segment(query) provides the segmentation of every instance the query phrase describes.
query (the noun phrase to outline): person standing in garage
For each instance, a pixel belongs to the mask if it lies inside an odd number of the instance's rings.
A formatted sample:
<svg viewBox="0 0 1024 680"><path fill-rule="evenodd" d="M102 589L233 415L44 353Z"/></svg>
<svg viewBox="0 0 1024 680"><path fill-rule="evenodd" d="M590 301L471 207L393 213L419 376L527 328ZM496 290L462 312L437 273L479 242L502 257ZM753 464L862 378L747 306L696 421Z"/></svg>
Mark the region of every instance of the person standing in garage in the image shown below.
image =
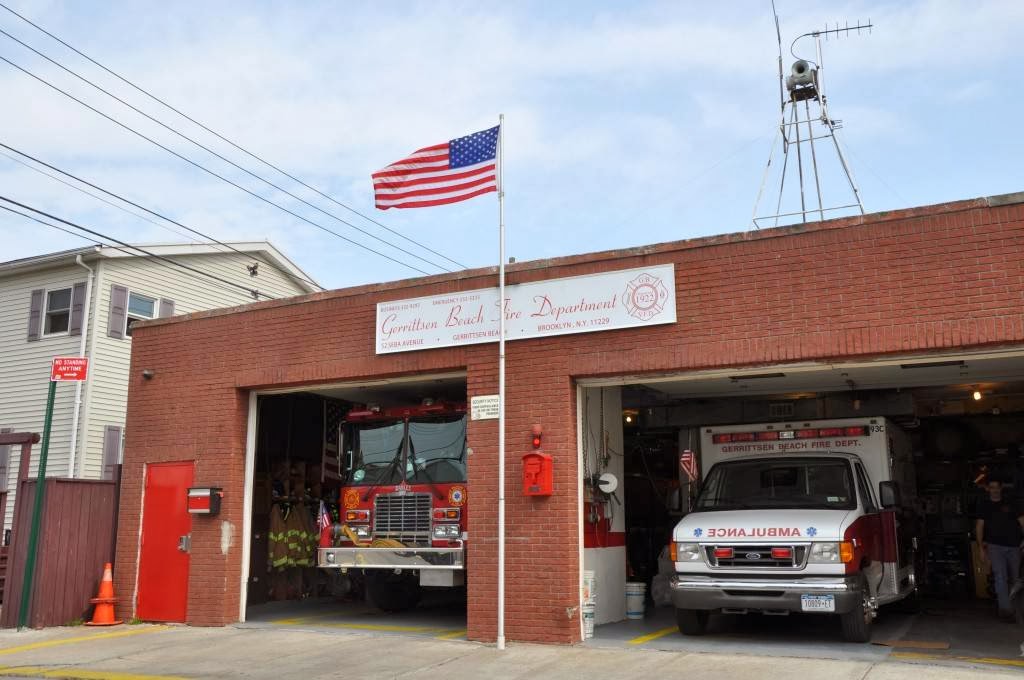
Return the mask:
<svg viewBox="0 0 1024 680"><path fill-rule="evenodd" d="M976 538L981 555L990 562L994 578L1000 616L1013 621L1013 614L1009 597L1010 580L1018 577L1020 568L1020 546L1024 533L1024 514L1012 499L1004 498L1002 481L996 478L990 478L987 485L988 498L980 504L976 526Z"/></svg>

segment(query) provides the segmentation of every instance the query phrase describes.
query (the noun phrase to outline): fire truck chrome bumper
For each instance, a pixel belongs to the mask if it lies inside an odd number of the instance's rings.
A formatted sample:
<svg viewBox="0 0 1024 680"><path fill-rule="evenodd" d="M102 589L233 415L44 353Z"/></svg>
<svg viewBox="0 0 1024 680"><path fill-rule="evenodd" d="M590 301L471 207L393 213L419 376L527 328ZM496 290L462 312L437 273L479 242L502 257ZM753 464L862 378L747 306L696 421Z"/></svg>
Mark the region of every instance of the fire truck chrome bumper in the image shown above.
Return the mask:
<svg viewBox="0 0 1024 680"><path fill-rule="evenodd" d="M431 569L460 570L464 568L464 548L384 548L353 547L349 548L318 548L318 566L324 568L406 569Z"/></svg>
<svg viewBox="0 0 1024 680"><path fill-rule="evenodd" d="M724 609L733 610L788 611L797 612L802 611L801 598L805 595L830 595L834 597L834 613L846 613L862 603L860 579L848 577L813 577L793 579L769 579L719 578L704 576L678 574L670 581L673 605L680 609L715 610Z"/></svg>

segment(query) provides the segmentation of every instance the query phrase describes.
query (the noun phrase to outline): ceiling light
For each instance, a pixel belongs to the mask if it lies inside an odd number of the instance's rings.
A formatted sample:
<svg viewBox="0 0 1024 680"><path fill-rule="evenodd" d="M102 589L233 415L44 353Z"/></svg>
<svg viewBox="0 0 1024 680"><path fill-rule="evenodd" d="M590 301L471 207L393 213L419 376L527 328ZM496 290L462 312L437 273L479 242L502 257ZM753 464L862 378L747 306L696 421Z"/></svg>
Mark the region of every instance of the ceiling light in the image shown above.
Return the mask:
<svg viewBox="0 0 1024 680"><path fill-rule="evenodd" d="M976 390L973 393L973 399L976 401L980 401L982 398L982 394L980 391Z"/></svg>
<svg viewBox="0 0 1024 680"><path fill-rule="evenodd" d="M730 376L729 379L733 381L750 380L780 378L785 377L785 373L777 372L779 373L774 373L754 374Z"/></svg>
<svg viewBox="0 0 1024 680"><path fill-rule="evenodd" d="M961 360L954 360L950 361L945 361L927 362L915 363L901 364L900 368L905 370L908 369L916 369L933 368L955 366L964 366L965 362Z"/></svg>

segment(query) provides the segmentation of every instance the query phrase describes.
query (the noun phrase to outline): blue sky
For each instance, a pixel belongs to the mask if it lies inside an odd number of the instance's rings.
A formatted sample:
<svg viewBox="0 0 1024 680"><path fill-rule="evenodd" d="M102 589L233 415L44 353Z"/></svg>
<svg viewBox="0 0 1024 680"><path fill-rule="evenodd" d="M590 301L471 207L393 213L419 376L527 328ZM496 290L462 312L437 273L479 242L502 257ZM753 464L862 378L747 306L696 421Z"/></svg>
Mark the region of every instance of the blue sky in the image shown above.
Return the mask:
<svg viewBox="0 0 1024 680"><path fill-rule="evenodd" d="M494 264L497 257L497 204L493 195L442 208L375 211L369 174L413 150L494 125L499 111L505 114L507 254L525 260L747 230L778 119L777 56L770 2L588 2L269 3L151 2L67 3L3 0L20 12L202 122L356 209L470 267ZM824 59L831 114L844 122L840 135L869 212L1024 190L1024 142L1018 128L1024 109L1023 2L778 2L788 70L790 40L829 22L872 19L873 33L826 43ZM403 278L416 272L351 246L210 177L0 63L0 141L47 160L220 239L268 238L328 288ZM180 152L332 229L433 273L439 270L379 244L244 175L154 125L0 36L0 53ZM181 241L182 237L92 200L0 156L1 193L130 242ZM187 134L370 232L395 240L375 225L303 191L142 97L0 9L0 26ZM12 216L0 214L0 261L79 245L85 242ZM827 199L845 202L849 194L829 166L835 153L819 147Z"/></svg>

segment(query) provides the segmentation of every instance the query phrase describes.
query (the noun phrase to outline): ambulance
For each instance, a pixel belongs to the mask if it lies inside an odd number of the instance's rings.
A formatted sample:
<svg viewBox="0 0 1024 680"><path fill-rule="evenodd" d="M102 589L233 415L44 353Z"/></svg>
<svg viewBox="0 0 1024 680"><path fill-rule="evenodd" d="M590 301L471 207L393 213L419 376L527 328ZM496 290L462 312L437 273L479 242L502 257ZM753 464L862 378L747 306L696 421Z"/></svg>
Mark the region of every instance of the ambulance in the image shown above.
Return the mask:
<svg viewBox="0 0 1024 680"><path fill-rule="evenodd" d="M909 437L885 418L858 418L701 428L701 489L693 509L674 529L669 551L676 570L670 587L679 629L685 635L702 635L711 613L787 615L797 613L838 616L846 641L868 642L879 607L916 594L914 567L916 541L911 509L915 487Z"/></svg>

